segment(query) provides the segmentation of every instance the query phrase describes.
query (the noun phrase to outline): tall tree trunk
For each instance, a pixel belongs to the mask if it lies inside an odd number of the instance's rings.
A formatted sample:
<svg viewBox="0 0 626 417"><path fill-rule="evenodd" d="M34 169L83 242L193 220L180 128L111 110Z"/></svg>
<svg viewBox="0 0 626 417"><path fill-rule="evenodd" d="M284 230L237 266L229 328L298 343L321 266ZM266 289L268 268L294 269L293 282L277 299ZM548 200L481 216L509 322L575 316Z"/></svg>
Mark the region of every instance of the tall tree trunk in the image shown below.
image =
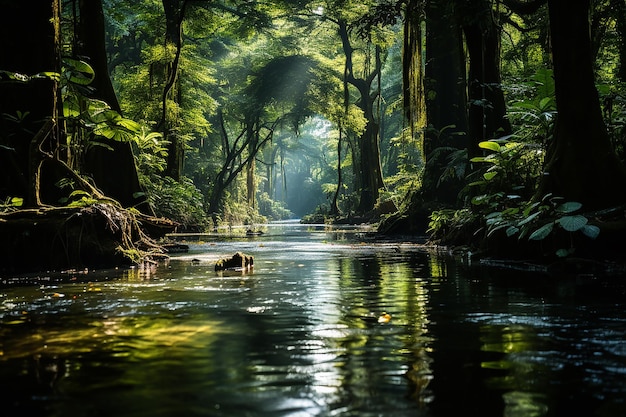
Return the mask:
<svg viewBox="0 0 626 417"><path fill-rule="evenodd" d="M405 121L408 123L411 135L414 139L420 130L426 127L426 106L424 90L424 81L423 58L422 43L423 39L422 32L422 26L424 15L422 2L419 0L410 0L407 2L403 29L403 41L402 56L403 76L402 80L403 86L403 105Z"/></svg>
<svg viewBox="0 0 626 417"><path fill-rule="evenodd" d="M547 193L552 193L568 200L582 203L586 210L609 207L626 203L626 172L613 151L602 116L598 94L594 84L594 76L591 58L591 47L589 29L589 0L579 0L574 2L566 0L548 0L549 10L556 98L558 115L554 139L547 152L545 172L537 194L538 198Z"/></svg>
<svg viewBox="0 0 626 417"><path fill-rule="evenodd" d="M162 114L159 126L163 134L164 139L169 140L168 151L167 164L164 174L178 181L181 181L183 168L184 154L184 147L175 131L175 127L176 121L171 119L168 108L168 102L171 101L177 102L179 64L182 51L182 25L184 17L187 0L162 0L165 13L166 21L165 46L174 45L176 49L174 60L169 64L165 73L167 78L165 82L164 90L162 96Z"/></svg>
<svg viewBox="0 0 626 417"><path fill-rule="evenodd" d="M146 213L152 213L139 181L135 161L130 143L111 140L104 138L97 139L111 148L100 146L91 146L85 157L84 171L92 177L97 187L106 195L118 201L125 207L135 207ZM91 85L93 89L93 97L105 101L113 110L122 113L118 100L109 76L106 51L104 15L101 0L80 0L79 5L80 14L77 37L79 41L75 48L75 55L86 56L95 72L95 77Z"/></svg>
<svg viewBox="0 0 626 417"><path fill-rule="evenodd" d="M346 59L344 73L344 89L349 84L356 88L359 94L357 105L363 112L367 121L366 128L359 140L360 165L359 173L361 180L359 205L357 211L361 213L366 213L373 209L379 195L379 190L384 187L380 160L379 127L374 110L376 100L380 92L376 91L372 92L372 85L381 72L380 49L376 46L376 60L373 70L363 78L357 78L354 73L352 56L354 51L350 41L347 22L339 20L339 34L342 42L344 55Z"/></svg>
<svg viewBox="0 0 626 417"><path fill-rule="evenodd" d="M466 20L463 26L469 58L468 85L469 104L468 115L469 122L468 131L469 136L468 151L469 158L482 154L478 144L479 142L504 136L511 133L511 126L506 116L506 105L501 85L500 62L500 30L494 20L491 1L482 0L472 2L461 10L461 14Z"/></svg>
<svg viewBox="0 0 626 417"><path fill-rule="evenodd" d="M448 168L450 154L455 151L464 149L468 147L465 79L465 58L463 52L462 34L452 0L440 1L429 0L426 5L426 62L424 79L426 100L427 122L428 127L424 136L424 152L426 160L422 189L423 200L432 200L453 206L458 203L458 195L464 184L463 180L453 175L445 175Z"/></svg>
<svg viewBox="0 0 626 417"><path fill-rule="evenodd" d="M342 171L341 167L342 157L341 152L343 144L342 142L343 132L343 126L340 120L338 127L339 135L337 145L337 187L331 201L330 210L330 214L333 216L339 216L340 212L338 204L338 198L340 194L342 185Z"/></svg>
<svg viewBox="0 0 626 417"><path fill-rule="evenodd" d="M246 181L247 203L250 208L255 208L256 180L255 176L256 174L256 161L255 157L259 149L258 144L259 139L258 134L259 134L258 117L253 118L255 119L249 121L246 134L248 137L247 141L248 145L248 151L250 155L246 164Z"/></svg>

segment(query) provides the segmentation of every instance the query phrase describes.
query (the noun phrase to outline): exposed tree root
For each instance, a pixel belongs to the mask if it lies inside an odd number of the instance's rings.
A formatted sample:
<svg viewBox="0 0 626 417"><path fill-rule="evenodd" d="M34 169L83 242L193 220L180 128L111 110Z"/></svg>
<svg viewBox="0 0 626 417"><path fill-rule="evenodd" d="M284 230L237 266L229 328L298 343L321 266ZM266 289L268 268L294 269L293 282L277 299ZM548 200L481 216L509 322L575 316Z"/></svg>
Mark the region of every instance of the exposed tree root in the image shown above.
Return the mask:
<svg viewBox="0 0 626 417"><path fill-rule="evenodd" d="M156 218L122 208L116 205L99 203L83 207L43 207L35 209L21 210L0 215L0 250L5 260L0 266L0 271L25 271L58 270L77 268L104 268L136 264L148 260L153 260L164 256L165 251L157 240L175 229L176 224L168 219Z"/></svg>

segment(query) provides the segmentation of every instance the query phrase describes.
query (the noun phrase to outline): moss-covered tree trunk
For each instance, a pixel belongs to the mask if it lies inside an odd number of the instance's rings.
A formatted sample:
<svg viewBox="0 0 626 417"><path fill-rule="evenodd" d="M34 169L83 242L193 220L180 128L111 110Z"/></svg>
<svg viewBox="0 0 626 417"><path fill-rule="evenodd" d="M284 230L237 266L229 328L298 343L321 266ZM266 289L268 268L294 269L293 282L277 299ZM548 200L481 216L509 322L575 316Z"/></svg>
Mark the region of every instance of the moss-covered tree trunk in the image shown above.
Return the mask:
<svg viewBox="0 0 626 417"><path fill-rule="evenodd" d="M563 197L567 200L580 202L586 210L611 207L626 203L626 171L616 156L610 142L602 115L598 94L594 84L594 76L591 58L591 47L589 31L589 0L579 0L574 2L566 0L548 0L552 41L556 99L558 115L554 140L547 151L545 172L538 193L539 198L547 193Z"/></svg>
<svg viewBox="0 0 626 417"><path fill-rule="evenodd" d="M176 120L173 120L172 112L169 108L171 103L178 104L180 100L178 96L179 86L179 69L183 38L182 31L182 25L185 14L187 0L163 0L162 3L164 8L166 23L165 41L166 47L172 44L175 48L175 55L173 60L168 65L165 72L167 79L166 78L162 99L162 114L159 126L162 130L164 139L169 140L167 163L165 174L177 181L182 180L182 175L184 160L184 146L179 136L176 132Z"/></svg>

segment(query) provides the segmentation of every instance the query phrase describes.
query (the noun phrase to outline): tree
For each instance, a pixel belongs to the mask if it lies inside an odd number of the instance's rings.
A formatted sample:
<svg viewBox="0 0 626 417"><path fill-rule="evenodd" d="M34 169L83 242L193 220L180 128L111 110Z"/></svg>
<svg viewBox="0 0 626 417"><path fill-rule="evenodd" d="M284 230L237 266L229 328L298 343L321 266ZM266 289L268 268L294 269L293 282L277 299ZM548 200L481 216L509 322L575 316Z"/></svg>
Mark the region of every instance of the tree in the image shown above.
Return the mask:
<svg viewBox="0 0 626 417"><path fill-rule="evenodd" d="M90 146L86 156L84 169L86 173L90 174L97 186L107 195L117 200L125 207L135 207L147 213L152 213L151 209L147 203L144 191L139 182L135 161L129 141L112 140L104 137L91 139L99 142L98 146ZM74 54L87 58L94 71L94 78L90 85L90 97L105 101L115 111L122 114L121 108L109 76L105 43L105 29L103 9L101 0L80 0L79 5L80 15L78 19L76 39L80 40L74 46Z"/></svg>
<svg viewBox="0 0 626 417"><path fill-rule="evenodd" d="M511 126L507 116L500 72L500 43L501 35L500 24L496 19L497 11L492 10L492 2L487 0L461 3L459 14L462 16L462 26L469 58L468 81L468 117L469 121L468 130L469 137L468 158L482 154L478 144L483 141L506 136L511 134Z"/></svg>
<svg viewBox="0 0 626 417"><path fill-rule="evenodd" d="M570 201L580 202L588 210L617 206L626 203L626 171L612 148L603 119L598 93L595 87L589 30L589 0L570 2L566 0L548 0L549 9L552 50L558 116L554 140L550 145L546 157L545 173L537 194L538 199L549 192Z"/></svg>
<svg viewBox="0 0 626 417"><path fill-rule="evenodd" d="M184 21L188 0L162 0L166 23L165 36L165 50L173 48L175 52L172 61L166 61L164 72L165 79L161 102L162 111L160 120L157 127L163 134L164 139L169 142L169 147L165 174L177 181L181 181L184 159L184 146L179 135L176 131L178 121L173 116L177 112L169 110L169 103L177 106L179 101L178 91L180 87L178 78L180 69L180 62L183 44L183 22Z"/></svg>
<svg viewBox="0 0 626 417"><path fill-rule="evenodd" d="M461 151L467 150L469 146L467 104L465 59L463 52L462 29L460 25L460 18L455 7L455 1L428 1L425 7L426 35L426 65L422 71L422 62L413 62L409 56L405 60L405 65L417 66L413 68L405 66L404 71L423 72L426 117L424 121L425 127L423 148L426 161L423 177L421 195L424 201L434 201L438 204L453 206L458 205L458 195L464 184L463 180L464 166L460 176L450 162ZM407 13L420 13L418 8L407 9ZM404 18L411 23L416 17L409 15ZM408 102L409 107L420 103ZM421 19L410 24L421 24ZM414 30L410 26L405 30Z"/></svg>
<svg viewBox="0 0 626 417"><path fill-rule="evenodd" d="M379 125L375 108L375 104L380 92L378 88L374 88L374 81L379 79L382 67L380 46L374 44L374 64L369 71L365 71L363 77L357 77L354 67L353 55L355 50L351 43L347 22L341 18L337 23L345 57L344 77L346 83L352 85L358 92L357 106L362 110L367 122L365 130L359 139L360 187L360 202L357 210L362 214L372 210L378 198L379 192L384 186L380 157L379 136Z"/></svg>

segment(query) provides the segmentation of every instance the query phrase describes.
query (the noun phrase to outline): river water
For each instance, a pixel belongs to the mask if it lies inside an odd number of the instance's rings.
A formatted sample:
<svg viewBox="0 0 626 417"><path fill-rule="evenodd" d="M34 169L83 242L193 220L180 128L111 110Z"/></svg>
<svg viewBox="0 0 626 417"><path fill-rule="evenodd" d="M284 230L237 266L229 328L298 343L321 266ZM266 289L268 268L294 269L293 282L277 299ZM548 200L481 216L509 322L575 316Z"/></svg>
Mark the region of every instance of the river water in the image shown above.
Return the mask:
<svg viewBox="0 0 626 417"><path fill-rule="evenodd" d="M100 417L247 416L461 416L626 416L626 284L623 276L597 276L592 273L562 274L532 273L471 264L463 258L434 251L414 242L375 242L367 230L281 223L263 226L264 235L250 237L240 234L186 236L189 252L172 255L171 260L156 267L125 270L81 271L0 279L0 416ZM215 261L238 251L255 256L252 272L214 272Z"/></svg>

